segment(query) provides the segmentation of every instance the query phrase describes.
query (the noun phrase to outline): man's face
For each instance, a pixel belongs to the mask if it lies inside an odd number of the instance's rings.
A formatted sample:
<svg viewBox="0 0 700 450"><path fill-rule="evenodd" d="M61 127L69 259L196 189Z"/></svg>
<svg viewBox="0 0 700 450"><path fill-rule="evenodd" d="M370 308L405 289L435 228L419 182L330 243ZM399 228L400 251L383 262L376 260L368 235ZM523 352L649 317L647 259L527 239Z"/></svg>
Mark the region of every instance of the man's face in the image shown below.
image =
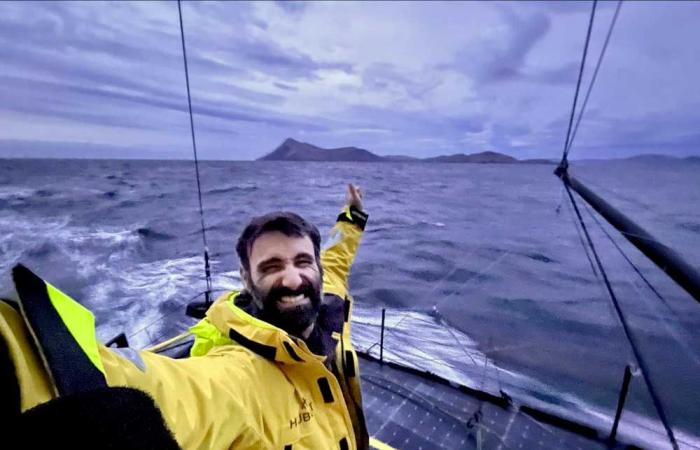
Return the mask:
<svg viewBox="0 0 700 450"><path fill-rule="evenodd" d="M293 335L300 337L315 321L321 303L321 277L318 264L315 257L313 244L309 236L299 237L287 236L280 232L270 232L261 235L254 242L250 252L250 273L245 275L247 286L257 304L263 310L261 318Z"/></svg>

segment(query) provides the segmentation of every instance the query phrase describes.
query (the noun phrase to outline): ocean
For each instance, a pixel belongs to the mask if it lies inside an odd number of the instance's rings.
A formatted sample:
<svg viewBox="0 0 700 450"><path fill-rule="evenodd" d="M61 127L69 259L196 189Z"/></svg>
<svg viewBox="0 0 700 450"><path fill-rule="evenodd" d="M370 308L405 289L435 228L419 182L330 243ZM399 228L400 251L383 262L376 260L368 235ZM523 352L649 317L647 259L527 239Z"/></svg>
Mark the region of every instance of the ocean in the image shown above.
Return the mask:
<svg viewBox="0 0 700 450"><path fill-rule="evenodd" d="M613 415L625 366L635 362L601 278L586 258L571 207L551 166L533 164L329 163L200 161L204 216L215 290L241 286L234 246L241 229L252 216L279 209L294 211L314 222L326 238L343 204L346 183L354 182L363 188L369 222L351 274L350 287L357 304L353 330L356 347L366 350L378 341L382 307L386 309L385 357L493 392L505 391L518 402L540 406L608 428ZM19 261L91 309L96 315L100 340L125 332L133 346L141 347L183 330L190 322L182 317L185 303L205 291L202 235L193 162L185 161L0 159L0 271L5 287L9 270ZM700 305L625 240L579 201L589 231L650 369L650 374L669 418L686 446L700 445ZM700 270L700 163L695 161L643 160L573 162L571 172ZM646 436L650 446L664 447L665 440L641 375L633 378L621 431ZM602 230L606 231L657 290L658 297L639 277Z"/></svg>

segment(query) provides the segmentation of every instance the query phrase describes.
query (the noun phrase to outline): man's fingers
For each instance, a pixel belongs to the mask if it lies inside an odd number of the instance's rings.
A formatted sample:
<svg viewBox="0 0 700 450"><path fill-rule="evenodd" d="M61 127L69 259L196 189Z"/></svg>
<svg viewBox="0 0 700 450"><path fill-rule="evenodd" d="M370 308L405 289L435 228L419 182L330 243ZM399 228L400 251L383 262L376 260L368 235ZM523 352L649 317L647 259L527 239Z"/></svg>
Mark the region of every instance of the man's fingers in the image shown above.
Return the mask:
<svg viewBox="0 0 700 450"><path fill-rule="evenodd" d="M348 194L352 197L356 197L361 198L362 195L360 190L359 187L358 187L351 183L349 183L348 186Z"/></svg>
<svg viewBox="0 0 700 450"><path fill-rule="evenodd" d="M361 189L357 186L352 183L349 183L347 192L346 196L347 198L347 202L349 205L353 205L358 208L362 209L362 202L363 194Z"/></svg>

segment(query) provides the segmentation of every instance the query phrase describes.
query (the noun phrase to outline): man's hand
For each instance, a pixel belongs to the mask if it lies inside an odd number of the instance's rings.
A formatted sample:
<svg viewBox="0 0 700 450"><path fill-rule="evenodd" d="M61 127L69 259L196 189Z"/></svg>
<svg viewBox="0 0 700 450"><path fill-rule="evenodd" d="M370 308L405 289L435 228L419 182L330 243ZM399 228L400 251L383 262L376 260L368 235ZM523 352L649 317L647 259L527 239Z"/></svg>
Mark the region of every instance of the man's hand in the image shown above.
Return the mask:
<svg viewBox="0 0 700 450"><path fill-rule="evenodd" d="M360 211L363 211L363 205L362 200L363 196L362 192L359 187L354 185L355 184L350 183L347 190L346 197L346 204L354 207Z"/></svg>

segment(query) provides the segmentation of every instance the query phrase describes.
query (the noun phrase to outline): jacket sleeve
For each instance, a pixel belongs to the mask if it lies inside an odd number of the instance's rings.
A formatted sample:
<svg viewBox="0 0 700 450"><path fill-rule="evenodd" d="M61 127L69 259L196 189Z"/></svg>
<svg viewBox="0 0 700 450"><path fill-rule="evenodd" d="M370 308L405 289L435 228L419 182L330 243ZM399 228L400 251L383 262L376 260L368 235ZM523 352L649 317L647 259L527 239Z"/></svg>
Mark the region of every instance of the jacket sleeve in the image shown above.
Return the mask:
<svg viewBox="0 0 700 450"><path fill-rule="evenodd" d="M342 298L348 297L348 280L351 266L353 262L368 218L367 214L353 207L346 207L340 214L332 232L340 234L340 239L322 252L321 260L324 271L324 292L336 295Z"/></svg>
<svg viewBox="0 0 700 450"><path fill-rule="evenodd" d="M100 355L104 365L106 379L110 387L128 387L142 391L150 396L161 413L168 428L183 449L224 449L232 447L239 449L259 448L267 444L254 418L259 410L259 400L245 387L255 385L256 381L246 361L251 356L239 346L220 346L205 356L180 359L173 359L146 351L134 352L126 358L114 349L100 347Z"/></svg>
<svg viewBox="0 0 700 450"><path fill-rule="evenodd" d="M252 355L240 346L224 345L199 358L173 359L146 351L107 348L96 339L94 315L77 302L24 267L18 267L12 272L19 299L19 311L5 304L0 305L0 350L6 348L10 358L0 359L0 368L9 367L14 379L10 384L15 394L10 406L14 415L27 412L46 403L48 408L25 416L27 423L58 415L79 425L79 416L86 413L79 406L92 404L93 394L105 401L119 401L118 391L109 388L122 387L144 392L151 398L178 445L187 449L228 449L232 444L239 448L269 448L269 442L255 419L262 407L256 390L245 388L258 383ZM105 406L88 413L99 416Z"/></svg>

